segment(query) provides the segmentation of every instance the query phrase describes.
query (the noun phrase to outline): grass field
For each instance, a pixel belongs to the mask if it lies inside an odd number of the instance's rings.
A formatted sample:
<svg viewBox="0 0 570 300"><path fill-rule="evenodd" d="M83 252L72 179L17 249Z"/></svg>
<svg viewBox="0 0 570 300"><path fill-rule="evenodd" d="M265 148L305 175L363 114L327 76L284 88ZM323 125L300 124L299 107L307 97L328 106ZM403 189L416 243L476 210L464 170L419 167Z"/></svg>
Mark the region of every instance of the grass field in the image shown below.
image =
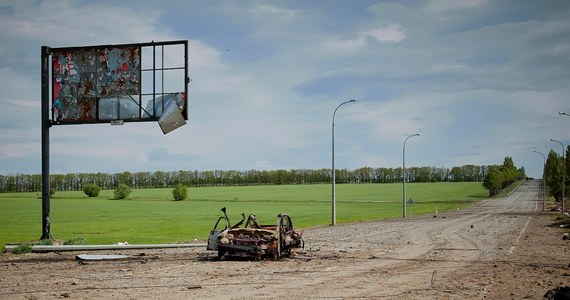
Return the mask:
<svg viewBox="0 0 570 300"><path fill-rule="evenodd" d="M51 231L53 239L64 240L83 238L90 244L109 244L126 241L131 244L188 242L195 239L204 240L220 214L219 208L227 207L229 216L233 223L241 219L241 213L254 213L262 224L274 224L277 213L286 212L291 216L296 229L317 226L325 226L331 223L331 184L316 185L298 185L189 188L187 201L172 201L172 189L135 189L126 200L113 200L113 190L103 190L97 198L88 198L82 191L58 192L51 198ZM336 194L337 223L402 217L402 184L337 184ZM408 206L408 216L433 213L463 208L487 197L487 192L480 183L407 183L407 198L414 199L414 204ZM0 193L0 247L6 244L37 240L41 235L41 213L42 202L40 193Z"/></svg>

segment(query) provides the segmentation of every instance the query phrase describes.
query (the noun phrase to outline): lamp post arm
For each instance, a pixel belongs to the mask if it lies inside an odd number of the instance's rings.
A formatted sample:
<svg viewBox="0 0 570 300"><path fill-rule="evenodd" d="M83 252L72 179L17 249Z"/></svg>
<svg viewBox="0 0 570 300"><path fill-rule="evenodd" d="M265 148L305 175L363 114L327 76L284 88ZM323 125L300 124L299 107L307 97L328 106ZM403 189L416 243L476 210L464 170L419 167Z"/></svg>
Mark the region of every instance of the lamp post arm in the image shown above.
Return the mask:
<svg viewBox="0 0 570 300"><path fill-rule="evenodd" d="M405 159L405 147L407 140L415 136L419 136L419 132L415 134L409 135L404 141L402 151L402 158L403 166L402 170L403 184L403 202L402 206L403 212L403 217L406 217L406 190L406 178Z"/></svg>
<svg viewBox="0 0 570 300"><path fill-rule="evenodd" d="M333 113L332 120L332 139L331 137L332 145L332 168L331 172L332 178L332 205L331 220L331 224L333 227L336 223L336 189L335 185L336 181L335 170L335 144L334 140L335 136L335 130L334 121L337 110L342 106L346 104L356 102L356 99L351 99L353 100L346 101L342 103L337 106Z"/></svg>

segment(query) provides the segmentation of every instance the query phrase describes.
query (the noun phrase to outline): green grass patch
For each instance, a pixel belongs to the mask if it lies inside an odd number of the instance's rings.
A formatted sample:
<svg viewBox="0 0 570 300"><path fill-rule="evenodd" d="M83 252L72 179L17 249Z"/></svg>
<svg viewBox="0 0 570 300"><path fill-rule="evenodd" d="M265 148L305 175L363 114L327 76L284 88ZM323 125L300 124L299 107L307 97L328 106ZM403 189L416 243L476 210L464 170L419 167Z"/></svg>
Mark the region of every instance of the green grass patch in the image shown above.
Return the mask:
<svg viewBox="0 0 570 300"><path fill-rule="evenodd" d="M87 240L85 238L79 237L75 237L65 241L63 244L64 245L85 245L87 244Z"/></svg>
<svg viewBox="0 0 570 300"><path fill-rule="evenodd" d="M158 189L134 189L127 199L115 200L112 190L101 190L99 197L88 197L81 191L58 191L51 200L51 231L53 239L64 240L81 239L91 244L109 244L126 241L131 244L188 242L195 239L204 240L220 214L219 208L226 207L232 223L241 219L241 213L255 213L260 223L273 224L278 213L286 212L291 216L296 228L304 228L329 225L331 221L331 184L315 185L244 186L238 187L188 187L188 198L183 201L173 201L172 188ZM336 184L337 223L402 217L402 184ZM408 198L413 198L414 204L408 206L408 216L412 216L465 208L486 197L487 192L480 183L412 183L406 185ZM42 221L41 217L42 201L39 193L0 193L0 245L37 240L41 235Z"/></svg>
<svg viewBox="0 0 570 300"><path fill-rule="evenodd" d="M12 252L12 253L17 255L22 254L30 253L32 250L32 245L25 243L21 244L20 244L13 249Z"/></svg>

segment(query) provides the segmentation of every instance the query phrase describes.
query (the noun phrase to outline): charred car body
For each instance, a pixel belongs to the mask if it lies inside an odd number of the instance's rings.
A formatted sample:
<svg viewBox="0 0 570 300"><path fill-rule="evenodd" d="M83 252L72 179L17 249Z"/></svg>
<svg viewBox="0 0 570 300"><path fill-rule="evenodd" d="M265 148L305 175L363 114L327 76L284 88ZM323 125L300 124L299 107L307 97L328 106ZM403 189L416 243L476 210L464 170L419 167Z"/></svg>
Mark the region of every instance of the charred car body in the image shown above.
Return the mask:
<svg viewBox="0 0 570 300"><path fill-rule="evenodd" d="M241 221L232 226L226 212L225 206L222 210L224 217L219 217L214 227L211 231L208 239L207 250L218 251L218 259L227 256L237 256L253 258L259 260L267 258L272 259L276 259L289 256L293 248L300 248L304 247L304 242L301 235L294 230L290 216L284 213L278 215L276 225L262 225L257 222L255 215L250 214L246 221L243 212Z"/></svg>

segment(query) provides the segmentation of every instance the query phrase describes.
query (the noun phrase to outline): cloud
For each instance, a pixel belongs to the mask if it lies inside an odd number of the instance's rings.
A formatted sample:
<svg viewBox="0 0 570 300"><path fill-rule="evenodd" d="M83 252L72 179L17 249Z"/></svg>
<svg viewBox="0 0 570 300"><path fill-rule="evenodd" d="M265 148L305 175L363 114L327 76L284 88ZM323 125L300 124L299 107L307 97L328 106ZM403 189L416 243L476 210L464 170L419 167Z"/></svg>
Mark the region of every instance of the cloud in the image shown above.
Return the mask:
<svg viewBox="0 0 570 300"><path fill-rule="evenodd" d="M387 26L378 28L368 31L362 33L362 36L365 37L371 36L379 42L382 43L396 43L401 41L405 38L405 34L403 30L400 25L396 24L390 24Z"/></svg>
<svg viewBox="0 0 570 300"><path fill-rule="evenodd" d="M78 3L68 0L56 0L54 1L16 1L12 4L10 13L3 12L0 22L1 27L11 29L2 31L2 37L14 40L24 40L44 41L47 36L53 46L82 45L91 45L96 40L95 44L120 43L153 39L157 40L171 37L167 32L158 33L155 29L160 16L159 11L137 10L119 6L111 6L105 3L91 2ZM154 37L147 35L152 32L156 33Z"/></svg>
<svg viewBox="0 0 570 300"><path fill-rule="evenodd" d="M454 10L460 9L473 8L482 6L488 3L488 0L430 0L426 5L426 10L431 13L436 13Z"/></svg>
<svg viewBox="0 0 570 300"><path fill-rule="evenodd" d="M147 154L146 157L148 157L148 161L161 163L159 162L170 162L178 160L179 161L183 161L188 158L188 156L180 153L174 153L169 149L165 147L157 147L150 149Z"/></svg>
<svg viewBox="0 0 570 300"><path fill-rule="evenodd" d="M553 21L548 21L543 23L531 30L526 34L526 38L531 39L539 39L548 37L565 36L570 35L570 20L557 20Z"/></svg>
<svg viewBox="0 0 570 300"><path fill-rule="evenodd" d="M570 52L570 43L558 43L554 45L551 51L552 54L556 55L565 54L569 54Z"/></svg>
<svg viewBox="0 0 570 300"><path fill-rule="evenodd" d="M38 143L28 142L21 143L2 144L0 147L0 158L5 159L18 158L25 157L29 156L33 154L39 155L38 147Z"/></svg>
<svg viewBox="0 0 570 300"><path fill-rule="evenodd" d="M263 15L266 17L284 19L290 19L295 17L296 15L296 11L294 10L289 9L285 9L275 6L269 5L266 3L256 3L252 8L255 12Z"/></svg>
<svg viewBox="0 0 570 300"><path fill-rule="evenodd" d="M358 33L357 37L353 39L338 40L334 41L328 43L326 47L332 50L353 50L364 47L369 44L368 39L372 39L372 40L381 44L389 44L401 42L405 37L405 33L402 27L398 24L389 24L389 25L372 29Z"/></svg>

